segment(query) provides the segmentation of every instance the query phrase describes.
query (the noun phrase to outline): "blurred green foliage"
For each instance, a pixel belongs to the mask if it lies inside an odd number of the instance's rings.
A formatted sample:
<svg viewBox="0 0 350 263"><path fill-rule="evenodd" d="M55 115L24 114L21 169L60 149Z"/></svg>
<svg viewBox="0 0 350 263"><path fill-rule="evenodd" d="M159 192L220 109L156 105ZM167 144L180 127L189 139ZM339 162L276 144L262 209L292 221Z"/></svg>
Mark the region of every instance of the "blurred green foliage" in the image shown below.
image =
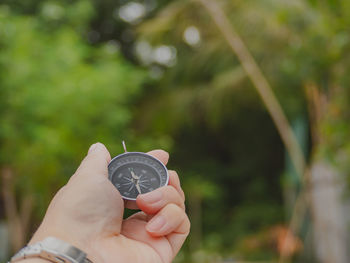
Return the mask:
<svg viewBox="0 0 350 263"><path fill-rule="evenodd" d="M2 122L0 134L1 150L1 164L13 167L20 192L25 193L35 193L38 202L42 203L41 212L45 208L53 189L65 182L74 171L77 165L88 149L89 144L99 141L105 142L113 152L120 148L120 141L127 133L127 126L130 122L132 114L130 106L141 90L141 84L145 78L145 73L125 61L120 54L117 47L111 43L102 44L93 48L82 40L78 30L86 22L93 8L85 1L66 8L48 2L43 5L42 12L38 17L30 16L15 16L9 8L2 7L0 15L0 43L1 101L2 109L0 113ZM64 23L58 26L56 20L61 18Z"/></svg>
<svg viewBox="0 0 350 263"><path fill-rule="evenodd" d="M298 183L284 177L289 171L283 146L275 127L237 59L204 9L195 1L169 0L136 2L145 5L146 14L130 24L122 20L118 12L131 1L82 1L4 0L0 10L0 166L11 166L15 170L18 195L35 194L38 210L42 215L50 197L72 174L91 143L98 141L105 143L113 155L121 152L120 139L128 139L129 149L146 151L156 147L164 147L171 152L169 167L178 171L187 195L187 202L192 222L192 234L179 259L185 262L189 250L194 261L220 254L245 259L275 259L278 254L275 244L265 244L255 249L246 249L246 239L254 235L257 240L268 240L269 228L288 221L285 204L285 194ZM298 1L288 2L269 0L241 1L221 1L225 11L266 75L291 122L301 121L306 132L300 135L305 151L330 159L345 171L349 171L350 141L349 88L350 79L348 75L350 40L350 2L346 0L336 1ZM311 84L326 97L326 113L317 127L323 138L322 144L316 145L310 141L313 123L310 119L310 103L306 95ZM199 31L200 41L190 45L183 36L189 26ZM166 63L154 59L155 54L163 49L174 57Z"/></svg>

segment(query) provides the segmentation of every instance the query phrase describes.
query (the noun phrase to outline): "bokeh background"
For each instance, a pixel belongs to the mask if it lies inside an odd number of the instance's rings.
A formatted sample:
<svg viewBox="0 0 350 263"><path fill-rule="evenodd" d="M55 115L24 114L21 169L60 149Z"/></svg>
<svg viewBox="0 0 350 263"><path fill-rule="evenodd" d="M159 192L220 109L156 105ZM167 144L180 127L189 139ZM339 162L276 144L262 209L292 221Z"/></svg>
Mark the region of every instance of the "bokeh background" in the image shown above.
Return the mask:
<svg viewBox="0 0 350 263"><path fill-rule="evenodd" d="M349 263L349 212L348 177L350 166L350 0L136 0L80 0L76 1L14 0L0 0L0 163L1 183L0 212L0 261L5 262L12 253L24 245L38 226L50 199L74 172L91 144L100 140L114 156L122 152L121 140L126 140L129 151L146 151L157 148L166 149L171 155L168 167L178 171L187 196L186 205L192 224L191 233L175 262L302 262Z"/></svg>

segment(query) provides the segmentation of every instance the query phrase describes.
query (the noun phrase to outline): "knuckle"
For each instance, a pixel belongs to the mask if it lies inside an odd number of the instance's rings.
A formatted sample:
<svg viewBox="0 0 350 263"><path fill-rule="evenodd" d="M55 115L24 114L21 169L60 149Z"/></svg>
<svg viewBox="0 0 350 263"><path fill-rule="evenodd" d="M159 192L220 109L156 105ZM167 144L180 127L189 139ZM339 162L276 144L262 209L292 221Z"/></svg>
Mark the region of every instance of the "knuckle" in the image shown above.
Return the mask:
<svg viewBox="0 0 350 263"><path fill-rule="evenodd" d="M175 214L179 214L183 213L183 209L182 209L177 205L173 203L169 203L166 207L166 210L170 211Z"/></svg>
<svg viewBox="0 0 350 263"><path fill-rule="evenodd" d="M168 186L169 188L169 192L170 190L171 194L175 196L176 195L178 195L178 193L175 187L173 186Z"/></svg>
<svg viewBox="0 0 350 263"><path fill-rule="evenodd" d="M169 185L164 187L163 186L163 191L166 197L167 197L171 199L175 196L176 196L177 192L175 188L173 186Z"/></svg>
<svg viewBox="0 0 350 263"><path fill-rule="evenodd" d="M185 208L184 201L184 200L178 191L172 186L167 186L167 189L165 189L167 194L167 196L170 202L173 202L179 205L183 208Z"/></svg>

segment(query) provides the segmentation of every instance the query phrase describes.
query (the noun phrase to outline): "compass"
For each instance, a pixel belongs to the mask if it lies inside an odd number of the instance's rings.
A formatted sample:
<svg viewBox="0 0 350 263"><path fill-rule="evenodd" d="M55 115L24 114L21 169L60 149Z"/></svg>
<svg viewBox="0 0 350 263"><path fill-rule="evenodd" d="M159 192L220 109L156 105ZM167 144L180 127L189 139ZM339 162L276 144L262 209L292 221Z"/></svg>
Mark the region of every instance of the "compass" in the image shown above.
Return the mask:
<svg viewBox="0 0 350 263"><path fill-rule="evenodd" d="M136 200L138 195L150 192L160 187L167 185L169 180L169 177L167 169L164 164L154 157L148 154L140 152L127 152L124 141L123 142L125 153L118 155L112 159L108 166L109 179L118 190L124 199L131 200Z"/></svg>

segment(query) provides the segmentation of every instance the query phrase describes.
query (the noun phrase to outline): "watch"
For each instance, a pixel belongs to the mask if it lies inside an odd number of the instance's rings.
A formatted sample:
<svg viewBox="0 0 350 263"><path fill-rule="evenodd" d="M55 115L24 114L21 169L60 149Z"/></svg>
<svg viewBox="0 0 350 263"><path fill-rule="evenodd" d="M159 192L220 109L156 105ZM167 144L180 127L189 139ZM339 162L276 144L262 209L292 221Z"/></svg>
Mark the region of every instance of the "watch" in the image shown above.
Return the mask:
<svg viewBox="0 0 350 263"><path fill-rule="evenodd" d="M93 263L87 258L87 254L81 250L63 241L53 237L46 237L43 241L36 243L32 245L28 245L23 248L12 257L10 263L17 262L24 259L31 258L40 258L45 259L52 262L59 263Z"/></svg>

